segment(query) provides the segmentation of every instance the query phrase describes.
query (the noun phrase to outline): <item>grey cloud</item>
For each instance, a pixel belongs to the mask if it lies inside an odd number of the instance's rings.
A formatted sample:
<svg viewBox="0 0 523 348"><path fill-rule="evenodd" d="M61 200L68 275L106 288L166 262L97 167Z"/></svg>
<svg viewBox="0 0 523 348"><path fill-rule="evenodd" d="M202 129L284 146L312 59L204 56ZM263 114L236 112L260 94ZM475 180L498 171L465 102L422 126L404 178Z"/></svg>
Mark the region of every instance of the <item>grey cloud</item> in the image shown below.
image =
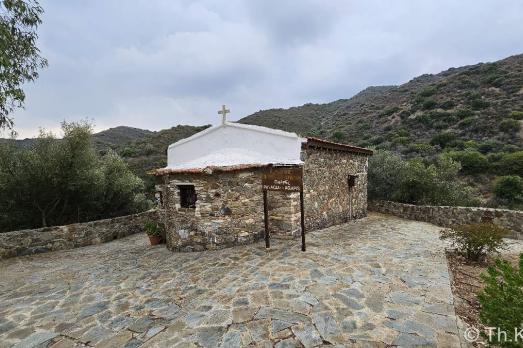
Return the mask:
<svg viewBox="0 0 523 348"><path fill-rule="evenodd" d="M436 73L449 67L494 60L522 52L523 25L521 19L523 4L520 0L429 0L425 1L405 0L300 0L279 1L269 0L179 0L88 1L40 0L45 11L39 44L50 65L36 82L27 86L26 109L15 113L16 125L22 136L35 136L38 127L55 128L62 119L93 118L99 129L123 124L152 129L171 127L179 123L200 124L219 122L215 111L223 103L229 104L236 119L263 108L292 106L310 102L326 102L351 96L369 85L397 84L423 73Z"/></svg>

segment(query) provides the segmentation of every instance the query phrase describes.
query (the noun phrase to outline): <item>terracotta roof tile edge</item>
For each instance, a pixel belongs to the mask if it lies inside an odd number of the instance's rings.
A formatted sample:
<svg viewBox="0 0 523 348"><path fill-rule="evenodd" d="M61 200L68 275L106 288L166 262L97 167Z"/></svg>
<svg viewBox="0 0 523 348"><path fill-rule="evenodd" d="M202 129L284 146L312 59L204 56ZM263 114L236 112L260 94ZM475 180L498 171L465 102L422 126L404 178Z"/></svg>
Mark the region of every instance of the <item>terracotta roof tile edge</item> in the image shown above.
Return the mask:
<svg viewBox="0 0 523 348"><path fill-rule="evenodd" d="M306 146L313 145L311 146L317 145L342 151L357 153L361 153L371 155L373 155L373 150L361 147L329 141L323 139L312 137L306 137L307 142L302 145Z"/></svg>

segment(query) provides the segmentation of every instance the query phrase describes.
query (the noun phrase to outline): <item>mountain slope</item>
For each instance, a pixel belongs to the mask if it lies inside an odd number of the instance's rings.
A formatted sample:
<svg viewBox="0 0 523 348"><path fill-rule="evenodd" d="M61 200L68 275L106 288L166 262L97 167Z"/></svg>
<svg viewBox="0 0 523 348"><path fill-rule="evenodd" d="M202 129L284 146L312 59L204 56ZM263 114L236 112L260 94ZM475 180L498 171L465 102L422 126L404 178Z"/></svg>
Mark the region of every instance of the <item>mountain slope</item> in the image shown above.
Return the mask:
<svg viewBox="0 0 523 348"><path fill-rule="evenodd" d="M512 144L519 147L523 145L522 136L515 123L521 123L519 112L523 111L523 55L517 55L495 62L450 69L435 75L423 75L399 86L370 87L351 98L324 104L306 104L300 107L264 110L243 118L239 122L283 129L297 132L303 135L312 135L367 146L394 148L398 145L417 143L428 143L435 135L444 131L451 132L458 138L480 141L494 141L504 144Z"/></svg>

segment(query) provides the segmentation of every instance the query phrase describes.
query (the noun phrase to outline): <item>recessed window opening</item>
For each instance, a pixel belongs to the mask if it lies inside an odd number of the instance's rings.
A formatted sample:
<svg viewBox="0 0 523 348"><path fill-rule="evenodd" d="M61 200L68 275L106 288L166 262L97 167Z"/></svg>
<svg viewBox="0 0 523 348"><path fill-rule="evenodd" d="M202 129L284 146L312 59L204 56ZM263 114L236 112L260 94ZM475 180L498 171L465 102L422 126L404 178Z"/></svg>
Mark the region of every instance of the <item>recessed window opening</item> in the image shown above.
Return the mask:
<svg viewBox="0 0 523 348"><path fill-rule="evenodd" d="M349 174L347 178L347 181L349 189L352 189L356 184L357 175L351 175Z"/></svg>
<svg viewBox="0 0 523 348"><path fill-rule="evenodd" d="M180 195L180 204L182 208L195 208L196 206L197 197L194 185L178 185L178 187Z"/></svg>

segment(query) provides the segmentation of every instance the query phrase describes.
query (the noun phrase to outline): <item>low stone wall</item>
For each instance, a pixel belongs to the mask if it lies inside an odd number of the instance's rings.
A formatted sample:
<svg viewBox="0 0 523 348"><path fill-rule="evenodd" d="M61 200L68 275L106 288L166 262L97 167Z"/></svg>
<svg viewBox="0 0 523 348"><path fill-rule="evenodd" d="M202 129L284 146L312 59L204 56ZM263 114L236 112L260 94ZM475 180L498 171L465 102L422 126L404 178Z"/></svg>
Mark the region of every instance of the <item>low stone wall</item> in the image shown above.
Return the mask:
<svg viewBox="0 0 523 348"><path fill-rule="evenodd" d="M502 209L495 209L476 207L429 206L420 206L387 201L370 201L368 205L369 210L389 214L408 219L429 222L439 226L448 227L456 225L475 223L490 221L511 231L509 238L518 239L523 239L523 211L517 211Z"/></svg>
<svg viewBox="0 0 523 348"><path fill-rule="evenodd" d="M104 243L136 233L143 232L143 227L146 220L158 218L155 210L145 212L126 216L62 226L57 226L35 229L0 233L0 259L4 259L17 256L27 255L52 251L69 249L96 244Z"/></svg>

